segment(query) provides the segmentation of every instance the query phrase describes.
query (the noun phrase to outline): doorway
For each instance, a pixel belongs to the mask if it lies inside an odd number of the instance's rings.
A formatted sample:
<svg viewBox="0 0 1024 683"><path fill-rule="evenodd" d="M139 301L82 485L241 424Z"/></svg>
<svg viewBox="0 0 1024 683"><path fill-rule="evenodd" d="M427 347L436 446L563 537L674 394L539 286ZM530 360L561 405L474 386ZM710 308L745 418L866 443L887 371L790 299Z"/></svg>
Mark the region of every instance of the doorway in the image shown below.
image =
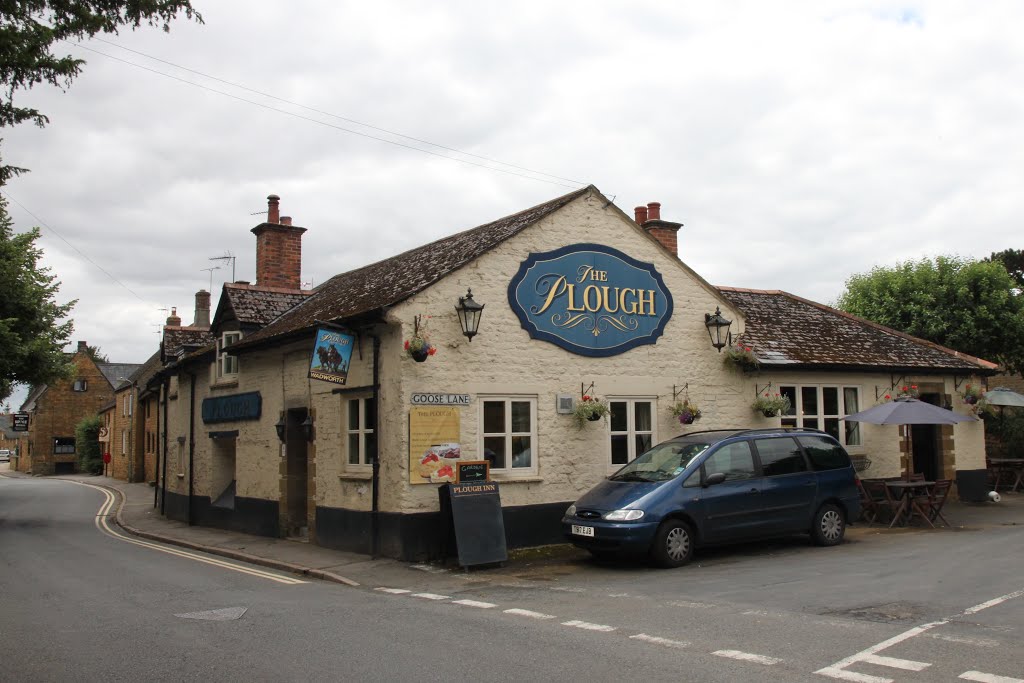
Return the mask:
<svg viewBox="0 0 1024 683"><path fill-rule="evenodd" d="M286 451L283 493L284 503L282 526L283 535L287 538L308 539L308 444L303 426L308 414L307 408L287 410L285 447Z"/></svg>
<svg viewBox="0 0 1024 683"><path fill-rule="evenodd" d="M934 481L941 477L942 469L942 456L940 446L940 425L928 424L920 425L911 425L912 472L923 474L926 480ZM936 393L929 393L920 395L920 400L935 405L940 405L940 395Z"/></svg>

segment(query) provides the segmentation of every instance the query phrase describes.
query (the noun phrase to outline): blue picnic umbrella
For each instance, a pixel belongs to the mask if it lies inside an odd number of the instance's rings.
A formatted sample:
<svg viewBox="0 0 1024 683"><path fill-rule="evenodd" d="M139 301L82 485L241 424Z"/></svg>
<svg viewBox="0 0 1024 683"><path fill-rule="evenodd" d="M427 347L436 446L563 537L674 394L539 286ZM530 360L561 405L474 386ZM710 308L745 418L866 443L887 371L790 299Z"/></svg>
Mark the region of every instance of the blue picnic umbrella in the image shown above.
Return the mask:
<svg viewBox="0 0 1024 683"><path fill-rule="evenodd" d="M999 387L986 391L982 400L991 405L1014 407L1024 407L1024 396L1006 387Z"/></svg>
<svg viewBox="0 0 1024 683"><path fill-rule="evenodd" d="M947 409L910 397L901 397L889 402L883 403L843 418L852 422L861 422L880 425L953 424L978 420L977 417L959 414ZM904 475L909 477L910 430L906 429L908 471Z"/></svg>

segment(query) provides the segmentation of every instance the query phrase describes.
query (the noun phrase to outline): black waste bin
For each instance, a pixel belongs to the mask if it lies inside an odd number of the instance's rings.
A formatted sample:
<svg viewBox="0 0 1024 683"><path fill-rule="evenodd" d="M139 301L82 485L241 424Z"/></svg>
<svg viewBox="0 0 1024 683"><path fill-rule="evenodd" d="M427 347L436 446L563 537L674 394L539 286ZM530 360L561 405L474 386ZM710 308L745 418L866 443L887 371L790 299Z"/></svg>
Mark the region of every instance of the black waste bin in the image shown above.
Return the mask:
<svg viewBox="0 0 1024 683"><path fill-rule="evenodd" d="M958 470L956 474L956 480L959 500L965 502L986 502L988 499L989 488L988 481L988 472L984 469L978 470Z"/></svg>

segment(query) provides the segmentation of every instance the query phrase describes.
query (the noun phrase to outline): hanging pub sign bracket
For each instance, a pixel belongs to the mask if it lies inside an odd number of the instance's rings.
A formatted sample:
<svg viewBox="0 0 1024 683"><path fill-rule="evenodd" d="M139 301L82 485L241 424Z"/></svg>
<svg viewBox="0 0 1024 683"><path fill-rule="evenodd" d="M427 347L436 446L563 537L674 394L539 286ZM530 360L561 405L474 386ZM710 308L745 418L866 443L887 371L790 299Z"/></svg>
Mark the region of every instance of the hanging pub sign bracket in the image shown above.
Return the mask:
<svg viewBox="0 0 1024 683"><path fill-rule="evenodd" d="M676 385L673 385L673 402L677 402L680 395L688 391L688 382L681 387L677 387Z"/></svg>
<svg viewBox="0 0 1024 683"><path fill-rule="evenodd" d="M962 377L954 374L953 378L954 380L954 387L955 391L959 391L961 384L965 381L971 377L966 375Z"/></svg>
<svg viewBox="0 0 1024 683"><path fill-rule="evenodd" d="M586 396L593 393L594 387L594 382L591 382L588 388L584 388L584 383L581 383L581 399Z"/></svg>
<svg viewBox="0 0 1024 683"><path fill-rule="evenodd" d="M765 392L769 391L773 385L770 380L765 386L759 388L755 381L755 398L761 396Z"/></svg>

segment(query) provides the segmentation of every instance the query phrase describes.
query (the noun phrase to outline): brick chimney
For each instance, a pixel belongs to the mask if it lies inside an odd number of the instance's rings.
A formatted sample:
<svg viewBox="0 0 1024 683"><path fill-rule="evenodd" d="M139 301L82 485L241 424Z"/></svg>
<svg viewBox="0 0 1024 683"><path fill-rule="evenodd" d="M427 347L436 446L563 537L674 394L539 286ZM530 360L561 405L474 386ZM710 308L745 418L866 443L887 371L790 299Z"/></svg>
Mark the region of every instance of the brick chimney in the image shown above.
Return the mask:
<svg viewBox="0 0 1024 683"><path fill-rule="evenodd" d="M195 314L193 326L199 328L210 328L210 305L211 297L210 293L205 290L199 290L195 296Z"/></svg>
<svg viewBox="0 0 1024 683"><path fill-rule="evenodd" d="M88 349L88 345L86 341L77 341L77 352L81 353L85 353Z"/></svg>
<svg viewBox="0 0 1024 683"><path fill-rule="evenodd" d="M678 248L677 233L683 224L661 220L660 212L662 205L658 202L649 202L646 207L642 206L635 207L635 220L643 229L674 255L678 256Z"/></svg>
<svg viewBox="0 0 1024 683"><path fill-rule="evenodd" d="M268 221L252 229L257 238L257 263L256 286L263 286L299 290L301 285L301 236L307 229L291 225L291 217L281 217L279 210L279 197L271 194L268 198Z"/></svg>
<svg viewBox="0 0 1024 683"><path fill-rule="evenodd" d="M167 317L166 321L166 325L168 326L181 327L181 318L177 316L176 311L176 307L172 307L171 311L171 315Z"/></svg>

